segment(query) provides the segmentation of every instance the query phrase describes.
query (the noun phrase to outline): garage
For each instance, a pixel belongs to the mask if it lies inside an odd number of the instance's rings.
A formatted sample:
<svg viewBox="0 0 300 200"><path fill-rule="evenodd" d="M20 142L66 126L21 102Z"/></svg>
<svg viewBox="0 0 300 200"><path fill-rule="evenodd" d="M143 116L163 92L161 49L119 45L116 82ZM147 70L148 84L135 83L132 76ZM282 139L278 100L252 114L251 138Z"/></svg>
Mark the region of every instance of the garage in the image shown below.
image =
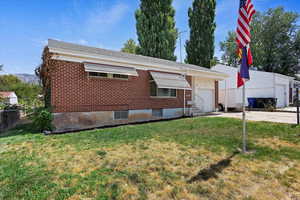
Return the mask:
<svg viewBox="0 0 300 200"><path fill-rule="evenodd" d="M193 77L193 107L196 112L204 113L211 112L215 111L215 85L214 81L197 77Z"/></svg>
<svg viewBox="0 0 300 200"><path fill-rule="evenodd" d="M276 87L276 93L277 103L277 107L285 107L286 105L286 89L285 85L283 85L277 84Z"/></svg>
<svg viewBox="0 0 300 200"><path fill-rule="evenodd" d="M202 112L210 112L214 111L214 90L208 89L199 89L196 95L195 96L195 104L198 109Z"/></svg>

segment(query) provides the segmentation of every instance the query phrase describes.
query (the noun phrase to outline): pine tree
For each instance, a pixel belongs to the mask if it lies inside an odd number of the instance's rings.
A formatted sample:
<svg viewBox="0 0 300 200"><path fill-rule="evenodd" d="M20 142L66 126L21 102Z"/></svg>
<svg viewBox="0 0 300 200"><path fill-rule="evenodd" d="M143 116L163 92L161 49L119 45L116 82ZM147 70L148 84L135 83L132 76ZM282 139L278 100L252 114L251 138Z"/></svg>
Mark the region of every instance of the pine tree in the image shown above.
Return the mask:
<svg viewBox="0 0 300 200"><path fill-rule="evenodd" d="M190 38L186 43L186 48L187 56L186 61L187 63L209 68L211 67L211 61L214 55L214 33L216 25L215 22L215 16L216 0L194 0L192 7L193 8L189 8L188 14L189 18Z"/></svg>
<svg viewBox="0 0 300 200"><path fill-rule="evenodd" d="M174 54L176 46L176 42L178 33L175 27L175 21L174 19L175 11L172 6L172 0L141 0L140 7L136 12L136 26L139 44L141 48L138 48L138 54L159 58L170 60L176 60L176 56Z"/></svg>

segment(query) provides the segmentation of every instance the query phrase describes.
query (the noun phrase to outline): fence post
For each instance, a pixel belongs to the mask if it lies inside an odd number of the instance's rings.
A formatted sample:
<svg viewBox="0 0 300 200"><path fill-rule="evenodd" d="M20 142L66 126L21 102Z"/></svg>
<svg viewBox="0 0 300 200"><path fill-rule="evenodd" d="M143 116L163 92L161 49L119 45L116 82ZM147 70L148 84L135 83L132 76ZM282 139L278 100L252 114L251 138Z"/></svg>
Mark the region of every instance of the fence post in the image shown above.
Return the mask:
<svg viewBox="0 0 300 200"><path fill-rule="evenodd" d="M296 101L297 109L297 126L298 124L299 126L300 122L299 116L300 118L299 113L299 89L297 86L296 91L296 96L297 100L296 98L297 102Z"/></svg>

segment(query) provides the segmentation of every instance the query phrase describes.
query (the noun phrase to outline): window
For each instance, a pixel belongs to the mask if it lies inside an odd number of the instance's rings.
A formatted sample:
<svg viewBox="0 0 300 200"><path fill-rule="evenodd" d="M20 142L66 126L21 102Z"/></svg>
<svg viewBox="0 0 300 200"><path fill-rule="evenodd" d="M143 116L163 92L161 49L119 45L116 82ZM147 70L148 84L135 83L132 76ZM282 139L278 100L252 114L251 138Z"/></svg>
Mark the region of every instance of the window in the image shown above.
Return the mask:
<svg viewBox="0 0 300 200"><path fill-rule="evenodd" d="M117 120L121 120L128 119L128 111L115 111L114 114L114 119Z"/></svg>
<svg viewBox="0 0 300 200"><path fill-rule="evenodd" d="M163 116L163 112L162 109L153 109L152 112L152 116L155 117L162 117Z"/></svg>
<svg viewBox="0 0 300 200"><path fill-rule="evenodd" d="M155 97L176 97L177 95L177 90L175 89L161 88L157 88L157 86L154 80L152 78L150 81L150 96Z"/></svg>
<svg viewBox="0 0 300 200"><path fill-rule="evenodd" d="M90 72L89 71L89 76L94 77L103 77L107 78L108 76L108 74L106 73Z"/></svg>
<svg viewBox="0 0 300 200"><path fill-rule="evenodd" d="M113 73L113 78L124 79L128 79L128 75L114 74Z"/></svg>
<svg viewBox="0 0 300 200"><path fill-rule="evenodd" d="M95 72L88 72L88 75L91 77L95 77L108 78L123 79L128 79L128 75L114 74L105 73Z"/></svg>

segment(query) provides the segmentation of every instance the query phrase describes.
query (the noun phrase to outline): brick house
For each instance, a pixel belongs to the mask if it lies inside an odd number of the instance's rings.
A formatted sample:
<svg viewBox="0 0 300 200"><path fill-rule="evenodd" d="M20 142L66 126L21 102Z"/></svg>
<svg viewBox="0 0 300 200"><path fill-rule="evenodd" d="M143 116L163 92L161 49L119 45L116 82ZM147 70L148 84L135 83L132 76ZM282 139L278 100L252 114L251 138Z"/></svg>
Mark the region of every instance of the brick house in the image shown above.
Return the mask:
<svg viewBox="0 0 300 200"><path fill-rule="evenodd" d="M197 66L144 56L136 55L90 47L53 40L48 40L48 46L43 56L44 60L43 66L46 66L49 73L50 80L49 89L51 106L53 110L54 119L53 123L57 131L68 131L112 125L179 117L186 115L198 114L202 112L210 112L215 110L218 102L217 81L227 78L225 74Z"/></svg>

